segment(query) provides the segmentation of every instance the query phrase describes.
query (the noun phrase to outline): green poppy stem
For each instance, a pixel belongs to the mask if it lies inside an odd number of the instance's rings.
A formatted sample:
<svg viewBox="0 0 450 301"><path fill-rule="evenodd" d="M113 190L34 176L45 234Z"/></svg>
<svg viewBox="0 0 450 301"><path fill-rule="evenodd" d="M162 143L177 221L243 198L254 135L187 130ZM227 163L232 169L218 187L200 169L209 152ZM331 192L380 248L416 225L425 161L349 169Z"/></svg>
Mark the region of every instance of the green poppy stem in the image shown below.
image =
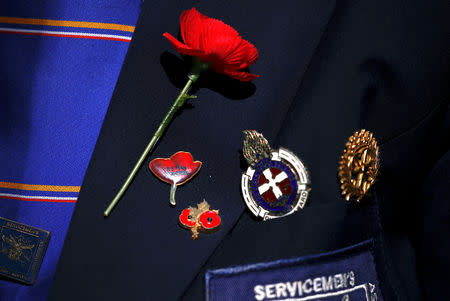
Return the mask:
<svg viewBox="0 0 450 301"><path fill-rule="evenodd" d="M125 192L133 180L148 155L152 150L155 145L161 137L172 120L175 114L184 104L186 100L192 98L197 97L186 94L188 90L191 86L198 78L202 69L194 68L193 72L188 75L189 79L188 81L176 99L160 124L158 128L149 143L131 172L119 191L107 208L104 213L105 217L109 216L111 212Z"/></svg>

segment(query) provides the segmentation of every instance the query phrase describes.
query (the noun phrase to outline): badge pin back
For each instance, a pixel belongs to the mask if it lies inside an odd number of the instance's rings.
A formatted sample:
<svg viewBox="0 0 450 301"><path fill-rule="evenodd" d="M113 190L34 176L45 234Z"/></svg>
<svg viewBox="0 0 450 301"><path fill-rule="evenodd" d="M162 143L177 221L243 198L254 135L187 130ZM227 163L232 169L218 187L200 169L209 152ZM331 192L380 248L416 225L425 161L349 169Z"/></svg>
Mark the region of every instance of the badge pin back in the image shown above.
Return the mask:
<svg viewBox="0 0 450 301"><path fill-rule="evenodd" d="M358 202L364 197L375 182L379 169L379 148L372 132L362 129L349 137L339 163L338 174L341 189L341 193L348 202L352 198Z"/></svg>
<svg viewBox="0 0 450 301"><path fill-rule="evenodd" d="M189 152L179 151L173 155L169 158L158 158L154 159L150 162L149 167L156 177L165 182L171 184L170 195L170 204L174 206L176 205L175 197L175 193L177 186L184 184L197 174L200 169L202 165L202 162L193 160L193 156Z"/></svg>
<svg viewBox="0 0 450 301"><path fill-rule="evenodd" d="M219 210L214 210L210 209L210 205L204 200L195 207L190 207L182 211L179 217L179 221L181 226L185 228L190 230L192 235L192 239L197 239L199 235L199 231L206 233L212 233L220 229L221 223L221 219L219 215Z"/></svg>
<svg viewBox="0 0 450 301"><path fill-rule="evenodd" d="M249 210L256 216L265 220L287 216L304 207L309 195L310 187L310 181L308 172L301 160L289 150L282 148L277 150L273 150L263 135L253 130L244 130L243 154L249 166L246 172L242 175L241 182L241 188L244 200Z"/></svg>

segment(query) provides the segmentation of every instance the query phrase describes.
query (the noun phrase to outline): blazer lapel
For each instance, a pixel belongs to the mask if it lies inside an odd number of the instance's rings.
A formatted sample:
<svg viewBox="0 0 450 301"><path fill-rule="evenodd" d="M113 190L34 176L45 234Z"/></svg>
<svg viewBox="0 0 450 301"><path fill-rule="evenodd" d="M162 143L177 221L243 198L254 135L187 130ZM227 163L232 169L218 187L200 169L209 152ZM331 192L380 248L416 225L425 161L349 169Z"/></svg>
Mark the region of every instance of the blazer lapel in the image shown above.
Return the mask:
<svg viewBox="0 0 450 301"><path fill-rule="evenodd" d="M257 5L250 1L197 1L193 4L171 0L162 2L145 1L139 20L86 175L65 243L50 297L53 300L81 300L86 296L104 299L140 299L146 294L153 300L173 300L177 299L225 235L229 234L245 207L240 195L240 176L245 167L241 160L242 129L256 129L273 141L298 90L304 73L332 13L336 1L288 1L276 5L271 1L259 1ZM179 91L179 85L185 77L185 66L176 52L162 35L166 31L174 35L179 31L179 13L194 6L208 16L215 17L236 28L242 36L258 48L260 57L250 71L261 76L252 84L238 82L219 75L206 74L195 90L198 98L174 119L165 135L109 218L103 218L103 211L121 186ZM177 190L177 207L169 207L169 186L155 178L148 169L148 161L153 158L170 156L180 150L190 151L195 159L203 162L203 167L195 178ZM214 234L203 234L195 241L191 240L190 233L177 225L178 217L183 209L198 204L204 198L213 208L219 210L223 222L222 229Z"/></svg>

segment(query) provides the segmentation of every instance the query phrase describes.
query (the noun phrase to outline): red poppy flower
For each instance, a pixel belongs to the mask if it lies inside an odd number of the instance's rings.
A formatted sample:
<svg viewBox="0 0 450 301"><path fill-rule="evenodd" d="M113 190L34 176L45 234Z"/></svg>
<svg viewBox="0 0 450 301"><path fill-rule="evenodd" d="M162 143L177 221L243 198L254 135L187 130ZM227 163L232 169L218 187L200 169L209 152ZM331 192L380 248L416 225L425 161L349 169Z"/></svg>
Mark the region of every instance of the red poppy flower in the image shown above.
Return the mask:
<svg viewBox="0 0 450 301"><path fill-rule="evenodd" d="M179 220L182 225L183 226L187 228L191 228L195 226L196 226L197 222L195 220L194 221L190 215L191 214L189 208L183 210L179 217Z"/></svg>
<svg viewBox="0 0 450 301"><path fill-rule="evenodd" d="M211 69L219 73L221 73L242 81L250 81L259 76L242 71L238 71L248 67L254 63L258 57L258 51L252 44L240 37L238 32L230 26L220 21L206 16L200 13L194 8L183 12L180 17L180 25L181 33L184 44L179 41L167 32L163 34L177 51L183 54L192 56L199 57L202 62L211 63Z"/></svg>
<svg viewBox="0 0 450 301"><path fill-rule="evenodd" d="M199 222L204 230L211 230L219 226L221 222L221 220L217 212L210 210L205 212L199 217Z"/></svg>

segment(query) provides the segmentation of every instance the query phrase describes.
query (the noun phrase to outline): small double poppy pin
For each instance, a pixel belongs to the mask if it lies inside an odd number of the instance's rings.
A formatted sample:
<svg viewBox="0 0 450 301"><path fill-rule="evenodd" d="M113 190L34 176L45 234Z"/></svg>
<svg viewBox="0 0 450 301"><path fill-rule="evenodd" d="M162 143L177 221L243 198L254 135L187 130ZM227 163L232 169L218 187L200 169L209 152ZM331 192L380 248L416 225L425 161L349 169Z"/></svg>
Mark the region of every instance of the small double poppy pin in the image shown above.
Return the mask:
<svg viewBox="0 0 450 301"><path fill-rule="evenodd" d="M221 219L219 215L219 210L211 210L209 205L204 199L202 203L197 204L197 207L190 207L183 210L179 217L179 221L182 227L190 230L192 235L192 239L197 239L199 235L199 231L207 233L211 233L217 231L220 227L221 223Z"/></svg>

